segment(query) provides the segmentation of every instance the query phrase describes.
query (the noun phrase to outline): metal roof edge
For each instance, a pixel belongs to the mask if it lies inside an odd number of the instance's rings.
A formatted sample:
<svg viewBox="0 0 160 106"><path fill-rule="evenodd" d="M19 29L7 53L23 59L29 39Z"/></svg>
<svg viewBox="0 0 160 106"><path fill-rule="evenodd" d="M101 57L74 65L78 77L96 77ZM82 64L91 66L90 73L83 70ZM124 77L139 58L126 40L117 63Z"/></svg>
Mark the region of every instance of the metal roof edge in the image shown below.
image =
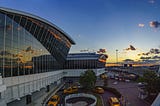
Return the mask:
<svg viewBox="0 0 160 106"><path fill-rule="evenodd" d="M65 37L69 39L69 40L72 44L76 44L74 40L65 32L60 28L54 24L45 19L38 16L34 15L30 13L25 12L18 10L8 8L4 7L0 7L0 10L4 11L18 14L30 17L36 19L45 23L51 26L52 26L62 33L63 33Z"/></svg>

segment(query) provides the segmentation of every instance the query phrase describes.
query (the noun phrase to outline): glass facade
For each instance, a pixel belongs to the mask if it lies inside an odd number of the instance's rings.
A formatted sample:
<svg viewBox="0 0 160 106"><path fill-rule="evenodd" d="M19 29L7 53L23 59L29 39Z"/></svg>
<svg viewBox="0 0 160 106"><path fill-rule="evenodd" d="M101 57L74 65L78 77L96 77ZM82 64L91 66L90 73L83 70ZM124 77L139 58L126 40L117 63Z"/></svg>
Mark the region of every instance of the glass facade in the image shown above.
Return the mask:
<svg viewBox="0 0 160 106"><path fill-rule="evenodd" d="M52 71L57 69L61 69L63 66L62 64L68 53L69 49L71 45L70 41L58 31L49 25L47 25L44 23L33 18L18 14L8 12L0 11L0 72L3 78L4 77L10 77L15 76L32 74L45 72Z"/></svg>

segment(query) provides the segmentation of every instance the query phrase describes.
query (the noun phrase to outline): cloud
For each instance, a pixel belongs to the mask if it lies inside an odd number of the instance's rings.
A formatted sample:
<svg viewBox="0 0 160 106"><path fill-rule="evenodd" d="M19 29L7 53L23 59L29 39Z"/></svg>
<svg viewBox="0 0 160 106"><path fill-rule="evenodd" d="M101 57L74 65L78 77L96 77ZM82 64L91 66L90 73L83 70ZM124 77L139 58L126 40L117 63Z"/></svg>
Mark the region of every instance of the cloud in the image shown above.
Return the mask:
<svg viewBox="0 0 160 106"><path fill-rule="evenodd" d="M154 48L150 49L150 53L153 54L160 54L160 49L152 49Z"/></svg>
<svg viewBox="0 0 160 106"><path fill-rule="evenodd" d="M149 52L138 54L138 56L143 56L141 55L146 56L147 56L151 54L156 55L156 54L160 54L160 49L155 48L151 48Z"/></svg>
<svg viewBox="0 0 160 106"><path fill-rule="evenodd" d="M11 56L16 57L20 57L20 58L24 56L21 54L13 54L8 51L1 51L0 54L2 56Z"/></svg>
<svg viewBox="0 0 160 106"><path fill-rule="evenodd" d="M34 50L30 47L32 46L30 46L26 48L27 49L23 51L28 52L34 53Z"/></svg>
<svg viewBox="0 0 160 106"><path fill-rule="evenodd" d="M151 21L150 23L150 27L158 28L160 24L158 21Z"/></svg>
<svg viewBox="0 0 160 106"><path fill-rule="evenodd" d="M2 56L6 56L4 55L8 56L11 56L13 54L7 51L1 51L0 54Z"/></svg>
<svg viewBox="0 0 160 106"><path fill-rule="evenodd" d="M152 57L152 59L160 59L160 56L159 56L155 55L157 56Z"/></svg>
<svg viewBox="0 0 160 106"><path fill-rule="evenodd" d="M154 64L159 62L157 61L159 60L141 60L145 63L154 63Z"/></svg>
<svg viewBox="0 0 160 106"><path fill-rule="evenodd" d="M80 52L89 52L89 49L82 49L84 50L80 50Z"/></svg>
<svg viewBox="0 0 160 106"><path fill-rule="evenodd" d="M149 0L148 2L152 4L156 3L155 2L155 0Z"/></svg>
<svg viewBox="0 0 160 106"><path fill-rule="evenodd" d="M129 50L136 50L136 48L132 45L129 46L131 47L124 49L128 51Z"/></svg>
<svg viewBox="0 0 160 106"><path fill-rule="evenodd" d="M140 27L144 27L145 25L141 23L137 25Z"/></svg>
<svg viewBox="0 0 160 106"><path fill-rule="evenodd" d="M21 54L13 54L13 57L23 57L23 55Z"/></svg>
<svg viewBox="0 0 160 106"><path fill-rule="evenodd" d="M78 37L79 38L82 36L79 34Z"/></svg>
<svg viewBox="0 0 160 106"><path fill-rule="evenodd" d="M106 53L106 49L102 49L102 48L98 50L97 53Z"/></svg>
<svg viewBox="0 0 160 106"><path fill-rule="evenodd" d="M144 55L144 56L148 56L150 53L148 51L147 53L142 53L137 55L139 56Z"/></svg>
<svg viewBox="0 0 160 106"><path fill-rule="evenodd" d="M32 50L30 45L29 47L26 47L28 48L24 51L28 52Z"/></svg>
<svg viewBox="0 0 160 106"><path fill-rule="evenodd" d="M144 56L140 57L140 59L144 60L148 60L152 58L150 57L142 57Z"/></svg>
<svg viewBox="0 0 160 106"><path fill-rule="evenodd" d="M105 60L108 58L108 55L104 54L101 54L99 58Z"/></svg>
<svg viewBox="0 0 160 106"><path fill-rule="evenodd" d="M126 59L122 61L126 62L134 62L134 60L130 59Z"/></svg>
<svg viewBox="0 0 160 106"><path fill-rule="evenodd" d="M140 57L140 59L144 61L145 60L159 60L160 58L160 56L156 55L157 56L152 56L142 57L144 56Z"/></svg>

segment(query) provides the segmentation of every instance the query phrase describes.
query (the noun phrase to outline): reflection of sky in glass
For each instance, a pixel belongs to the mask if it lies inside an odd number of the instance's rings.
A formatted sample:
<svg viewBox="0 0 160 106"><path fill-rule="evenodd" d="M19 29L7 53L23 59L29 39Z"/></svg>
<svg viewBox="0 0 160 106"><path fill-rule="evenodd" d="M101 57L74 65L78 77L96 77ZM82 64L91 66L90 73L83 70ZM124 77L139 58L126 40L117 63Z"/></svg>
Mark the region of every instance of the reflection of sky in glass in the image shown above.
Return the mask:
<svg viewBox="0 0 160 106"><path fill-rule="evenodd" d="M34 61L34 59L32 58L37 57L42 55L45 57L41 60L38 61L40 61L44 60L43 61L47 62L46 56L44 55L50 55L50 54L38 40L36 39L28 32L22 27L8 17L6 15L6 23L5 20L2 22L1 20L0 37L0 70L1 74L4 70L4 72L2 75L7 77L10 76L22 75L27 74L34 73L33 68L35 63L35 70L47 70L45 66L44 68L41 64L44 62L39 63L37 62L33 63ZM0 14L0 19L3 19L4 17L4 15ZM35 71L38 72L43 72L41 71Z"/></svg>
<svg viewBox="0 0 160 106"><path fill-rule="evenodd" d="M12 22L10 18L7 18L8 22L7 20L6 31L6 37L5 44L7 47L5 51L5 58L13 58L13 59L17 58L19 59L18 63L20 60L23 64L24 63L28 62L32 60L32 57L37 56L48 54L50 54L34 37L33 39L33 36L23 28L17 25L17 23L13 22L14 25L12 26ZM12 41L12 28L13 26L13 42ZM12 49L11 45L12 47L11 43L13 43L13 47ZM9 54L11 55L8 55Z"/></svg>

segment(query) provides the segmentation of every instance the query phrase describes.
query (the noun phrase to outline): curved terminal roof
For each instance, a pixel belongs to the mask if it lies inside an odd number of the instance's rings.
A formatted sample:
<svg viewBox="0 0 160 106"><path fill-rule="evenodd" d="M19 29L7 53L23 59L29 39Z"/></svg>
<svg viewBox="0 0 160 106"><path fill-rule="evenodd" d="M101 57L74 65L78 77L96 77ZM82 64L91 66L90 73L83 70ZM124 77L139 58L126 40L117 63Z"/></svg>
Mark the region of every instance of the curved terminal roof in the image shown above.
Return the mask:
<svg viewBox="0 0 160 106"><path fill-rule="evenodd" d="M65 32L61 29L52 23L38 16L25 12L24 12L17 10L7 8L1 7L0 6L0 10L5 11L3 12L8 12L17 14L22 15L33 18L37 20L41 21L51 26L52 27L53 27L59 31L67 38L68 38L69 41L73 44L75 44L74 40Z"/></svg>
<svg viewBox="0 0 160 106"><path fill-rule="evenodd" d="M58 62L62 64L66 59L68 53L71 46L71 44L75 44L75 43L70 36L58 27L50 22L44 19L37 16L33 15L29 13L24 12L11 9L5 8L0 7L0 12L3 14L5 14L21 26L35 37L50 53L55 57Z"/></svg>

